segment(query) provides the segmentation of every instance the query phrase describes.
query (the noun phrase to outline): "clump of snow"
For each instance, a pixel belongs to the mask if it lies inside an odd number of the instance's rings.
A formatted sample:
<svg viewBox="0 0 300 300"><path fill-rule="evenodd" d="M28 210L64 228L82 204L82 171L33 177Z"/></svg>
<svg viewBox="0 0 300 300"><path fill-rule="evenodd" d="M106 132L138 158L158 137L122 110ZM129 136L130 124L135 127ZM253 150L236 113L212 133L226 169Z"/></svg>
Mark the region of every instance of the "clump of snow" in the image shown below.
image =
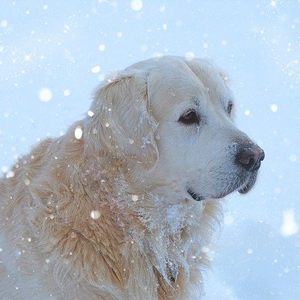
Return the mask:
<svg viewBox="0 0 300 300"><path fill-rule="evenodd" d="M43 88L39 91L39 99L44 102L47 102L51 100L52 98L52 92L49 88L45 87Z"/></svg>
<svg viewBox="0 0 300 300"><path fill-rule="evenodd" d="M181 229L183 221L184 221L185 217L181 212L182 210L183 212L184 208L182 204L172 204L174 205L170 205L166 210L166 223L167 223L169 227L171 232L174 233ZM183 215L184 217L179 217Z"/></svg>
<svg viewBox="0 0 300 300"><path fill-rule="evenodd" d="M142 144L141 148L145 148L147 144L151 144L150 137L151 134L146 135L148 136L142 137L143 146Z"/></svg>
<svg viewBox="0 0 300 300"><path fill-rule="evenodd" d="M295 220L294 211L290 209L288 210L283 211L283 223L280 229L280 233L284 236L288 237L295 234L299 231L299 227Z"/></svg>
<svg viewBox="0 0 300 300"><path fill-rule="evenodd" d="M132 201L138 201L139 200L139 196L137 195L132 195L131 199L132 197Z"/></svg>
<svg viewBox="0 0 300 300"><path fill-rule="evenodd" d="M92 219L94 219L95 220L100 218L100 212L97 210L93 210L95 211L91 211L90 215Z"/></svg>

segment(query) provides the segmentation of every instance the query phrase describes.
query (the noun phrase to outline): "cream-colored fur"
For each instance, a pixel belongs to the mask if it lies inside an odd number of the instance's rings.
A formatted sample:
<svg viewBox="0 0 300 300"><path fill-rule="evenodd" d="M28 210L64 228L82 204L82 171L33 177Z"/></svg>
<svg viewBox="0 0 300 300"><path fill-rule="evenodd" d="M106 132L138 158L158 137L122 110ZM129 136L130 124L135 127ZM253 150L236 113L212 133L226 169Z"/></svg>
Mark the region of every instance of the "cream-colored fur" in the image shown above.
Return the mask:
<svg viewBox="0 0 300 300"><path fill-rule="evenodd" d="M226 75L210 62L203 60L190 61L176 57L167 57L159 60L150 60L136 64L110 78L97 92L88 116L70 127L64 136L54 139L46 139L18 161L6 177L0 180L0 299L10 300L31 299L76 299L80 300L99 299L143 299L195 299L202 291L202 270L210 264L206 250L210 243L212 235L222 217L220 200L211 198L219 198L219 194L229 193L228 180L237 180L238 174L232 161L235 144L248 139L246 135L237 130L224 107L233 97L227 85ZM192 106L200 111L202 126L186 126L177 122L181 114ZM191 186L197 193L201 191L207 200L196 202L187 191L187 186Z"/></svg>

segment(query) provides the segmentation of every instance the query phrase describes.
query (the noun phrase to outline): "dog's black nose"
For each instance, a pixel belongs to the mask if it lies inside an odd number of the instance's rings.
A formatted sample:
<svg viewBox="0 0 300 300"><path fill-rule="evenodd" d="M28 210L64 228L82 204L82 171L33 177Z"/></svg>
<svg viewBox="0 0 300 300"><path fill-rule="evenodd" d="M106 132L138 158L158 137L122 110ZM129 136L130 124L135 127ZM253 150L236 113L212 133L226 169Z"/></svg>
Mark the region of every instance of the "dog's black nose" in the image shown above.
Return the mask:
<svg viewBox="0 0 300 300"><path fill-rule="evenodd" d="M258 170L261 164L261 161L263 161L265 157L264 151L258 146L257 145L249 144L246 145L244 144L241 149L237 154L236 159L237 157L237 163L248 171L253 171Z"/></svg>

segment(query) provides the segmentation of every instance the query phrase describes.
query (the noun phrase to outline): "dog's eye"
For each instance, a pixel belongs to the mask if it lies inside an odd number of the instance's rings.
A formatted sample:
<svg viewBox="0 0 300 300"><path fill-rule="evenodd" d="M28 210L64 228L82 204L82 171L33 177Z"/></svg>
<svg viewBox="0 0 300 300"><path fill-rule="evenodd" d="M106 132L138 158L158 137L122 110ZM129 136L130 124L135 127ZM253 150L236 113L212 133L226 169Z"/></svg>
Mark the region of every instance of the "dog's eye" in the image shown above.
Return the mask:
<svg viewBox="0 0 300 300"><path fill-rule="evenodd" d="M194 110L191 110L185 113L181 116L180 117L178 121L184 124L189 125L195 124L199 124L200 120L200 118Z"/></svg>
<svg viewBox="0 0 300 300"><path fill-rule="evenodd" d="M228 103L227 110L228 114L232 114L231 113L233 107L233 103L231 101Z"/></svg>

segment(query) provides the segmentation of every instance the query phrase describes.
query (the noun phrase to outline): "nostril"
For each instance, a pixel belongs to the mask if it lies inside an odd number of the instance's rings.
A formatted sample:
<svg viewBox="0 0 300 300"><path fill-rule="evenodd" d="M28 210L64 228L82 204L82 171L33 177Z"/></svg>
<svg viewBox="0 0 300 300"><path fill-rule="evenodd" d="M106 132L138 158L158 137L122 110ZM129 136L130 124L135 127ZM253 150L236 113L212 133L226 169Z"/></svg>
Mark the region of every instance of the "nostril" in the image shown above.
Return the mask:
<svg viewBox="0 0 300 300"><path fill-rule="evenodd" d="M251 147L244 147L237 155L237 163L248 171L254 171L258 169L259 169L262 160L264 159L265 155L263 150L257 146L253 146Z"/></svg>
<svg viewBox="0 0 300 300"><path fill-rule="evenodd" d="M241 165L248 170L252 169L255 163L254 154L249 151L245 150L240 153L238 160L240 164Z"/></svg>
<svg viewBox="0 0 300 300"><path fill-rule="evenodd" d="M252 156L249 160L248 164L247 165L250 169L255 163L254 157L253 159Z"/></svg>

